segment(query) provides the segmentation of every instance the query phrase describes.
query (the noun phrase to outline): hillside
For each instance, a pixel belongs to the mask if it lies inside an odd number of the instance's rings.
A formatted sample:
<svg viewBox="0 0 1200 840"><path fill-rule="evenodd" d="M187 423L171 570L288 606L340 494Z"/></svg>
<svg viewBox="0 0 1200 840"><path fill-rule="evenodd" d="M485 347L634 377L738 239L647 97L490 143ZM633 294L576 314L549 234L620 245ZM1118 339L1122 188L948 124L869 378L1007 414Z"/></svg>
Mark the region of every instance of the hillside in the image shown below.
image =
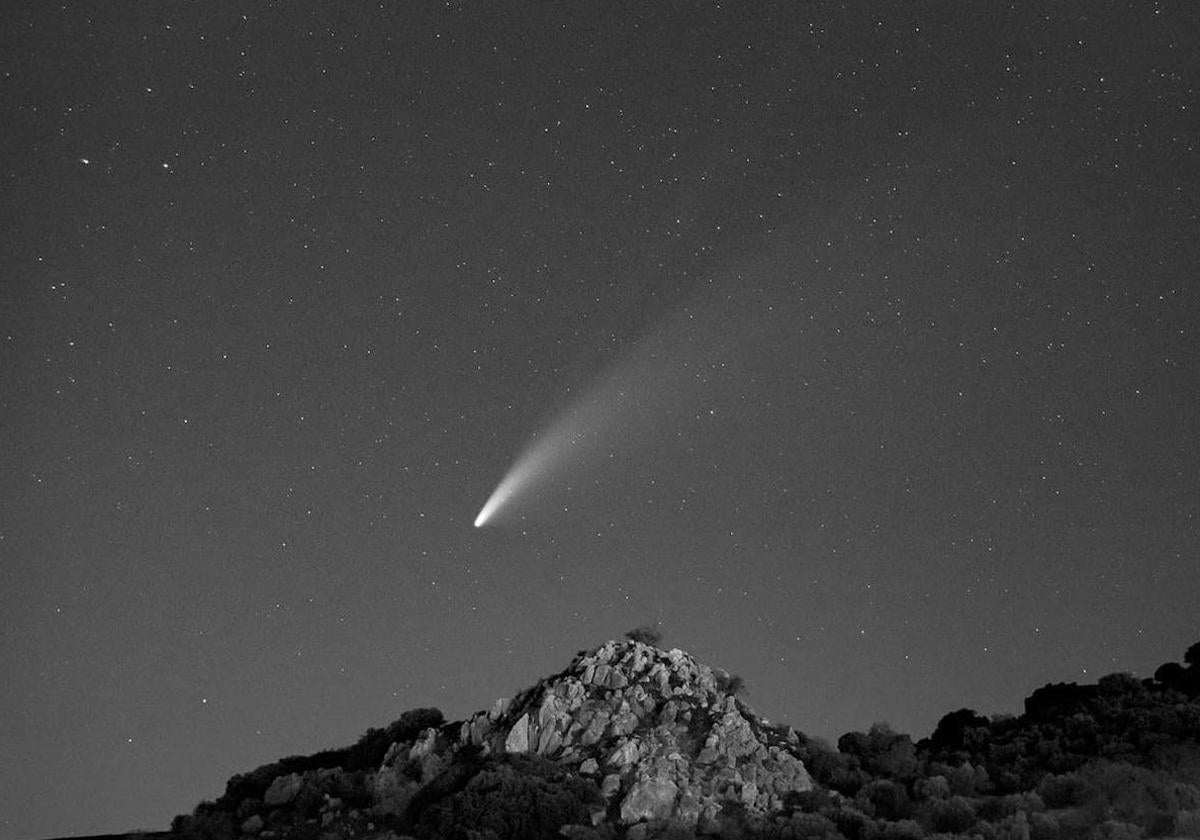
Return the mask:
<svg viewBox="0 0 1200 840"><path fill-rule="evenodd" d="M842 736L835 747L763 719L739 696L741 680L683 653L628 639L580 652L566 669L464 721L446 722L436 708L411 710L386 728L368 730L354 746L284 759L230 779L223 795L174 820L173 835L200 840L356 840L360 838L631 838L711 836L869 840L970 837L985 840L1068 840L1075 838L1200 837L1200 643L1189 648L1184 664L1166 663L1147 681L1116 673L1092 685L1050 684L1032 693L1021 715L987 718L965 708L944 716L931 736L918 742L881 724Z"/></svg>

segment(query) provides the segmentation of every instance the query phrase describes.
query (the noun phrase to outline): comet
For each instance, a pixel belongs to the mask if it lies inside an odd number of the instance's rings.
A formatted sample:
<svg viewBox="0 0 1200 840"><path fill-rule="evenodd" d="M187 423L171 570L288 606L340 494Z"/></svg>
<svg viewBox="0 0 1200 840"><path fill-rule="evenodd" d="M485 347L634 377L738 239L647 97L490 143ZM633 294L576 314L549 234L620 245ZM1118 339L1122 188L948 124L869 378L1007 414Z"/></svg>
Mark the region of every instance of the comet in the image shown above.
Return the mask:
<svg viewBox="0 0 1200 840"><path fill-rule="evenodd" d="M569 469L576 469L600 459L614 459L618 454L647 443L658 430L669 426L672 409L686 400L686 396L697 389L696 371L702 367L703 355L714 350L714 338L707 329L699 330L694 314L686 308L655 331L633 344L630 349L616 359L591 387L544 427L518 455L473 521L476 529L494 523L538 488L560 478Z"/></svg>
<svg viewBox="0 0 1200 840"><path fill-rule="evenodd" d="M654 441L662 436L674 439L685 425L714 414L713 405L730 392L741 359L778 360L780 364L791 364L784 337L795 333L794 323L762 299L763 291L744 287L748 281L738 274L735 287L715 286L706 300L695 297L617 357L589 389L536 433L510 466L473 521L476 529L491 525L529 499L539 489L598 460L612 463L636 450L668 451L670 447L651 448Z"/></svg>
<svg viewBox="0 0 1200 840"><path fill-rule="evenodd" d="M480 528L492 522L500 513L536 486L549 480L566 465L583 459L587 453L595 451L602 439L601 431L613 427L615 418L626 406L627 401L623 396L611 394L608 388L601 387L562 414L541 434L536 436L512 464L475 518L474 527Z"/></svg>
<svg viewBox="0 0 1200 840"><path fill-rule="evenodd" d="M531 483L534 477L545 470L546 462L544 457L540 458L535 451L515 463L496 488L475 518L475 528L482 528L507 503Z"/></svg>

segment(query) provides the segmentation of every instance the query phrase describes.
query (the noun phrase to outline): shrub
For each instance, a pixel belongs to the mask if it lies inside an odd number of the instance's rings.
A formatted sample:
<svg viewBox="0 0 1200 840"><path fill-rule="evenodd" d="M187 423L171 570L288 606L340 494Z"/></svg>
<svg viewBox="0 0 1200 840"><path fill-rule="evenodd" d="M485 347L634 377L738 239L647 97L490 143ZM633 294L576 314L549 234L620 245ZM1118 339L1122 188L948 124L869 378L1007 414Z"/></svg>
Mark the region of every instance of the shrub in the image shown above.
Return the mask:
<svg viewBox="0 0 1200 840"><path fill-rule="evenodd" d="M1181 685L1186 681L1187 671L1183 666L1176 662L1167 662L1159 666L1154 673L1154 679L1158 682L1169 687L1175 687Z"/></svg>
<svg viewBox="0 0 1200 840"><path fill-rule="evenodd" d="M870 809L864 808L864 810L872 810L876 817L892 821L905 819L911 816L912 810L911 803L904 785L894 781L885 779L876 779L863 786L856 796L856 801L870 804Z"/></svg>
<svg viewBox="0 0 1200 840"><path fill-rule="evenodd" d="M917 779L914 785L914 794L918 800L945 799L950 796L949 784L945 776L936 774L923 778Z"/></svg>
<svg viewBox="0 0 1200 840"><path fill-rule="evenodd" d="M420 837L466 840L475 832L494 835L499 840L549 840L560 837L559 829L564 825L590 823L590 809L602 802L598 787L591 780L568 775L551 762L536 756L519 755L483 762L477 771L461 788L438 800L427 804L416 817L416 832Z"/></svg>
<svg viewBox="0 0 1200 840"><path fill-rule="evenodd" d="M924 812L927 816L928 824L934 831L954 834L966 832L976 821L975 809L970 800L960 796L956 795L945 799L933 799L925 807Z"/></svg>
<svg viewBox="0 0 1200 840"><path fill-rule="evenodd" d="M233 840L235 833L232 819L229 814L218 810L215 802L203 801L196 806L192 815L180 815L174 818L171 825L171 831L182 840Z"/></svg>
<svg viewBox="0 0 1200 840"><path fill-rule="evenodd" d="M632 641L656 647L661 645L663 634L657 629L657 625L653 625L647 624L631 629L624 634L626 638Z"/></svg>
<svg viewBox="0 0 1200 840"><path fill-rule="evenodd" d="M916 821L904 819L894 822L889 822L883 827L882 840L922 840L926 835L924 829Z"/></svg>
<svg viewBox="0 0 1200 840"><path fill-rule="evenodd" d="M825 816L815 813L800 813L792 815L787 825L792 835L797 840L832 840L832 838L841 837L835 824Z"/></svg>
<svg viewBox="0 0 1200 840"><path fill-rule="evenodd" d="M915 748L909 735L895 733L887 723L875 723L867 733L853 732L843 735L838 741L838 748L841 752L858 758L864 770L873 775L890 778L910 778L917 769Z"/></svg>
<svg viewBox="0 0 1200 840"><path fill-rule="evenodd" d="M989 719L968 708L962 708L954 712L944 715L939 721L929 740L931 747L936 750L962 750L964 745L964 734L967 729L989 726Z"/></svg>

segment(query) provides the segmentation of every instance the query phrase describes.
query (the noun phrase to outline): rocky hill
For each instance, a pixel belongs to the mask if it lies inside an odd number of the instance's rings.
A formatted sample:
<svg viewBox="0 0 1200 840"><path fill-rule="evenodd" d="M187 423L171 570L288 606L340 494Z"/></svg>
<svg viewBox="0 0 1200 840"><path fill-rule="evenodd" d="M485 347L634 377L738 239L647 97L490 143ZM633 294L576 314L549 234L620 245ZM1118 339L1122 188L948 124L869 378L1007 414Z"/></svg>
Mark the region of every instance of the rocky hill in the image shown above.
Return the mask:
<svg viewBox="0 0 1200 840"><path fill-rule="evenodd" d="M579 653L566 669L464 721L448 723L436 709L415 709L384 729L370 729L354 746L284 759L230 779L223 796L175 819L171 833L187 840L355 840L359 838L485 840L568 837L577 840L702 836L880 840L969 837L979 840L1131 840L1144 837L1200 837L1200 643L1188 650L1184 665L1166 663L1151 680L1111 674L1092 686L1052 684L1032 693L1021 716L985 717L965 708L944 716L932 736L917 743L882 724L841 736L836 749L761 718L738 696L739 680L688 655L630 639Z"/></svg>
<svg viewBox="0 0 1200 840"><path fill-rule="evenodd" d="M607 643L594 651L578 655L567 670L463 723L457 736L443 744L446 750L458 745L476 746L485 754L538 754L584 777L599 779L603 801L590 817L594 824L610 818L624 827L643 822L667 822L689 828L715 825L726 803L738 802L752 815L780 809L785 795L810 790L813 782L795 753L799 743L796 733L771 727L735 696L730 675L701 664L680 650L665 651L635 641ZM430 754L439 754L437 742Z"/></svg>
<svg viewBox="0 0 1200 840"><path fill-rule="evenodd" d="M753 817L782 809L785 797L812 789L813 783L798 755L799 736L788 728L773 727L736 696L738 681L679 650L666 651L637 641L609 642L592 651L581 651L565 670L459 723L444 723L434 710L419 711L383 732L369 732L358 747L283 761L231 779L224 796L175 821L177 831L208 836L290 837L313 833L352 838L385 830L436 837L468 807L502 809L479 788L492 783L526 802L530 821L552 811L554 825L528 825L530 835L561 836L561 827L576 819L575 837L606 836L616 829L633 838L666 828L719 834L730 813ZM370 764L368 752L388 742L379 764Z"/></svg>

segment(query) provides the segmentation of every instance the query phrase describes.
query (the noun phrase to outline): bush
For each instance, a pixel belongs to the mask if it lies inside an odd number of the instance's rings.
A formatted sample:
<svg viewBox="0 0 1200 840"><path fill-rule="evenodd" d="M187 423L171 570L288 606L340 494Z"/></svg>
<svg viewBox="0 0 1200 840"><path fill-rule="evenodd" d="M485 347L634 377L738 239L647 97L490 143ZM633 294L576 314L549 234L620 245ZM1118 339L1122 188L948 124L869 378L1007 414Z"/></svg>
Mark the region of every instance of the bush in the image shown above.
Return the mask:
<svg viewBox="0 0 1200 840"><path fill-rule="evenodd" d="M935 750L944 750L951 751L962 750L964 746L964 732L969 729L988 726L989 719L968 708L961 709L942 716L929 740L929 745Z"/></svg>
<svg viewBox="0 0 1200 840"><path fill-rule="evenodd" d="M181 840L233 840L235 834L233 822L230 814L220 811L214 802L203 801L196 806L192 815L179 815L172 820L171 831Z"/></svg>
<svg viewBox="0 0 1200 840"><path fill-rule="evenodd" d="M792 835L797 840L831 840L842 836L833 822L821 814L813 813L799 813L792 815L787 825Z"/></svg>
<svg viewBox="0 0 1200 840"><path fill-rule="evenodd" d="M838 741L838 749L843 753L858 758L864 770L874 776L905 779L913 777L917 769L915 748L909 735L895 733L887 723L875 723L867 733L853 732L843 735Z"/></svg>
<svg viewBox="0 0 1200 840"><path fill-rule="evenodd" d="M865 804L869 802L870 808L863 807L877 817L891 821L906 819L912 815L911 803L904 785L894 781L885 779L876 779L863 786L856 796L856 802Z"/></svg>
<svg viewBox="0 0 1200 840"><path fill-rule="evenodd" d="M894 822L889 822L883 827L882 840L921 840L926 837L925 831L916 821L905 819Z"/></svg>
<svg viewBox="0 0 1200 840"><path fill-rule="evenodd" d="M624 634L626 638L632 641L656 647L660 647L664 635L657 629L657 625L646 624L635 628L628 631Z"/></svg>
<svg viewBox="0 0 1200 840"><path fill-rule="evenodd" d="M1176 687L1184 684L1187 676L1187 671L1183 666L1176 662L1167 662L1159 666L1154 673L1154 679L1158 682L1169 687Z"/></svg>
<svg viewBox="0 0 1200 840"><path fill-rule="evenodd" d="M934 831L954 834L966 832L976 821L975 809L970 800L962 796L955 795L945 799L932 799L923 809L929 827Z"/></svg>
<svg viewBox="0 0 1200 840"><path fill-rule="evenodd" d="M851 840L866 840L868 833L874 830L874 822L867 815L852 807L843 807L834 812L832 818L839 832Z"/></svg>
<svg viewBox="0 0 1200 840"><path fill-rule="evenodd" d="M536 756L514 755L482 763L476 772L461 789L426 805L419 814L414 815L418 837L468 840L474 832L491 833L499 840L557 840L561 826L573 824L590 824L590 810L603 801L595 783L587 779L568 775L551 762Z"/></svg>

